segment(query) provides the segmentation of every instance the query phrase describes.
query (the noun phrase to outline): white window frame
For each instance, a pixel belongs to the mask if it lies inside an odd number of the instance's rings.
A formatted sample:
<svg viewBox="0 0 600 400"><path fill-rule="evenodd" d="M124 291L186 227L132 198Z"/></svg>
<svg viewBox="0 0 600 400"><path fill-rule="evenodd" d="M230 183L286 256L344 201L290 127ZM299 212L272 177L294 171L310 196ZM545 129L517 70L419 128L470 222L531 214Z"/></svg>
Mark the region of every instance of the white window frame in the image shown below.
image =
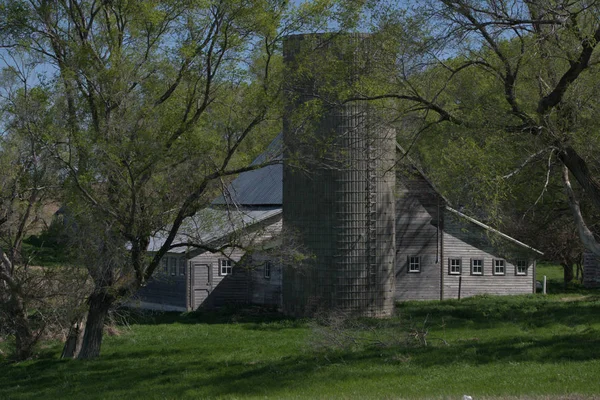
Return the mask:
<svg viewBox="0 0 600 400"><path fill-rule="evenodd" d="M410 273L420 273L421 271L421 256L416 256L412 255L414 256L408 256L407 263L407 272Z"/></svg>
<svg viewBox="0 0 600 400"><path fill-rule="evenodd" d="M493 275L501 276L505 275L506 271L506 261L503 259L494 259L493 262L492 266L493 270ZM499 271L499 267L501 267L501 272Z"/></svg>
<svg viewBox="0 0 600 400"><path fill-rule="evenodd" d="M265 279L269 279L271 278L272 264L270 260L267 260L264 265L264 277Z"/></svg>
<svg viewBox="0 0 600 400"><path fill-rule="evenodd" d="M449 258L448 261L448 271L449 275L461 275L462 265L462 259L460 258Z"/></svg>
<svg viewBox="0 0 600 400"><path fill-rule="evenodd" d="M219 259L219 273L222 277L223 276L231 275L233 270L233 261L230 259Z"/></svg>
<svg viewBox="0 0 600 400"><path fill-rule="evenodd" d="M527 276L528 272L529 263L528 260L522 259L518 259L515 263L515 275L520 276Z"/></svg>
<svg viewBox="0 0 600 400"><path fill-rule="evenodd" d="M484 275L484 260L480 258L473 258L475 259L471 259L471 275L475 275L480 276ZM480 262L480 265L476 266L481 269L479 272L476 272L475 269L475 262Z"/></svg>

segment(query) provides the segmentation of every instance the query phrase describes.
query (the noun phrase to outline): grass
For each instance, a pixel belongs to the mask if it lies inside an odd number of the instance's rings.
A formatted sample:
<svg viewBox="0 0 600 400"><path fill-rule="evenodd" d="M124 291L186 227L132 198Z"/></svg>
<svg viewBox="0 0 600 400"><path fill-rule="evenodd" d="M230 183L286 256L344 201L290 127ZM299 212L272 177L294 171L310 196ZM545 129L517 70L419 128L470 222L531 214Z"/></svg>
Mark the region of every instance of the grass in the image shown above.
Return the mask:
<svg viewBox="0 0 600 400"><path fill-rule="evenodd" d="M535 398L590 397L600 391L600 295L552 294L547 296L481 297L440 302L408 302L397 305L397 317L386 320L362 320L339 332L311 321L286 318L277 314L238 310L218 313L160 314L131 317L129 327L122 326L120 335L106 337L101 358L93 361L59 360L60 344L49 344L37 359L16 364L0 363L0 399L69 399L294 398L461 398L464 393L476 399L527 396ZM323 332L360 338L383 338L384 346L369 341L347 342L346 347L329 342ZM427 347L411 340L412 334L427 331Z"/></svg>
<svg viewBox="0 0 600 400"><path fill-rule="evenodd" d="M585 289L581 283L574 280L565 287L564 282L563 269L560 265L544 262L540 262L536 268L536 280L542 282L545 275L547 278L547 294L558 293L581 294L583 295L596 293L597 291Z"/></svg>

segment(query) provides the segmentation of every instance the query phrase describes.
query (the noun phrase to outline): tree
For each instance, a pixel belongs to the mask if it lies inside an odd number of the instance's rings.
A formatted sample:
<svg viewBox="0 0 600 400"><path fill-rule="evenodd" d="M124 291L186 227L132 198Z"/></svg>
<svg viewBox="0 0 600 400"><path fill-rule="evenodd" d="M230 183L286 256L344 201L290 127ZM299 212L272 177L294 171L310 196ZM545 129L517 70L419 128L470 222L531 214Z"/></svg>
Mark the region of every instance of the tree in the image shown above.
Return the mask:
<svg viewBox="0 0 600 400"><path fill-rule="evenodd" d="M464 170L469 164L476 173L465 180L471 194L485 193L479 204L502 201L510 191L510 180L520 173L526 173L540 165L560 165L562 186L581 240L587 248L600 256L600 245L582 211L582 198L600 212L600 184L597 178L599 167L597 152L600 141L593 116L598 112L597 94L600 82L597 78L600 32L600 5L594 1L482 0L426 0L413 2L414 8L384 1L370 2L368 17L376 46L381 49L377 73L356 87L358 92L344 101L388 101L384 104L396 110L395 118L401 120L404 128L412 128L410 144L425 136L430 141L435 135L439 144L451 144L465 165L458 166ZM571 187L572 177L582 190ZM439 150L434 157L444 157Z"/></svg>
<svg viewBox="0 0 600 400"><path fill-rule="evenodd" d="M277 0L250 2L241 0L177 1L106 1L80 0L58 1L35 0L27 2L3 1L2 43L41 57L48 66L56 91L51 112L62 116L64 123L53 127L46 137L46 146L63 168L69 193L67 206L74 223L85 236L87 266L95 288L89 296L87 322L79 359L99 356L104 321L110 308L133 293L150 279L162 257L171 247L182 222L208 204L229 176L275 162L267 159L264 164L250 165L250 161L261 151L279 129L281 79L280 38L287 33L302 29L308 22L322 25L335 2L322 0L301 5L291 14L286 1ZM152 254L147 251L152 236L160 230L167 230L166 239L158 251Z"/></svg>
<svg viewBox="0 0 600 400"><path fill-rule="evenodd" d="M55 200L60 182L57 168L49 152L44 149L42 138L44 132L54 123L46 111L49 106L49 93L42 88L33 86L31 82L35 63L31 59L14 56L2 58L6 65L1 75L2 87L0 94L0 107L4 131L0 137L0 323L3 333L15 336L15 359L22 360L32 357L34 347L40 338L51 333L60 333L68 317L68 310L76 307L78 290L84 287L81 274L68 268L50 269L32 266L28 255L23 252L23 242L28 235L39 231L44 227L42 217L44 207Z"/></svg>

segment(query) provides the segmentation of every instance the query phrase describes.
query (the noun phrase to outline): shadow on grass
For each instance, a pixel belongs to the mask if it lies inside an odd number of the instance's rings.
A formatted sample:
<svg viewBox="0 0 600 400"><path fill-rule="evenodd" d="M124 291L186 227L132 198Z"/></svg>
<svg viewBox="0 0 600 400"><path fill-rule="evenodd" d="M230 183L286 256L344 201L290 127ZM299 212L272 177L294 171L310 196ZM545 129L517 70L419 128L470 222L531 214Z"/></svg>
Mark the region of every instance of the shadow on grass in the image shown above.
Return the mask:
<svg viewBox="0 0 600 400"><path fill-rule="evenodd" d="M369 347L360 351L344 352L338 351L312 352L266 361L215 360L200 353L191 356L186 349L172 349L162 354L149 350L113 353L98 360L85 362L80 361L38 360L6 369L0 378L0 387L15 389L4 393L9 398L46 396L50 398L76 397L84 393L86 398L111 398L137 392L142 397L156 397L181 398L193 394L198 397L280 395L286 391L308 385L322 373L331 382L348 382L363 379L397 379L402 375L422 375L425 368L463 364L478 365L496 363L503 364L515 362L563 363L567 361L583 361L600 357L600 340L595 330L545 339L532 339L525 335L509 340L493 340L482 343L475 341L456 342L448 346L423 347L410 349ZM414 369L394 368L406 362L398 358L399 353L406 352ZM382 364L391 367L381 369Z"/></svg>
<svg viewBox="0 0 600 400"><path fill-rule="evenodd" d="M289 349L285 340L281 346L285 348L278 355L264 356L259 351L248 356L225 345L217 351L214 335L223 335L223 341L246 341L248 346L260 347L262 338L282 339L277 331L284 329L305 329L306 321L256 309L234 309L188 313L157 313L130 315L137 325L181 324L224 324L223 332L217 327L192 329L197 336L176 346L168 343L169 333L161 333L168 340L154 347L142 343L142 336L131 335L131 342L140 341L137 347L115 345L99 359L91 361L40 359L13 365L0 365L0 398L122 398L126 397L157 398L199 398L255 396L281 396L290 390L301 394L304 387L325 379L332 385L344 382L354 383L363 379L396 380L402 376L427 376L427 369L440 367L498 365L499 372L508 363L560 364L600 359L600 333L590 325L600 324L600 296L568 301L540 296L510 297L502 298L482 296L458 301L407 303L398 305L399 317L382 324L388 329L400 329L408 318L419 323L426 319L433 325L446 324L448 329L468 327L468 337L450 341L448 347L437 342L427 347L373 346L355 347L347 351L305 349L297 342L302 335L293 336L298 349ZM489 329L492 325L517 324L519 328L507 336L500 334L490 337L476 338L478 329ZM243 332L234 334L229 324L238 324ZM365 320L366 324L378 325L380 320ZM211 331L214 340L203 339ZM266 331L253 336L247 331ZM522 330L531 327L533 335ZM576 329L560 330L565 325ZM181 335L181 330L174 329L172 333Z"/></svg>
<svg viewBox="0 0 600 400"><path fill-rule="evenodd" d="M249 324L257 329L268 329L263 325L277 322L283 325L295 326L299 326L305 323L305 320L287 316L271 308L255 306L234 306L217 309L202 309L192 312L173 312L151 311L123 308L119 313L118 323L125 324L148 325L171 324L177 323L182 324L223 324L234 323Z"/></svg>

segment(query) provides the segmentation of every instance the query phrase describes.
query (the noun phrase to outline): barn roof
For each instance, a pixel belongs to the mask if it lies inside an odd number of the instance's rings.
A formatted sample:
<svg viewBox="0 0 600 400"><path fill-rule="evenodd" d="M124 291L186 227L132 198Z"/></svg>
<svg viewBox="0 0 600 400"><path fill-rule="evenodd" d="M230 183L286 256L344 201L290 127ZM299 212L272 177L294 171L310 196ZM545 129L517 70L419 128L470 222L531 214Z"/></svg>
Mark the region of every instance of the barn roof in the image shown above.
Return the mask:
<svg viewBox="0 0 600 400"><path fill-rule="evenodd" d="M174 242L179 243L195 242L207 245L234 233L266 220L282 213L283 171L282 162L242 173L228 186L226 193L213 201L213 206L199 212L193 217L186 220ZM439 191L426 175L407 154L407 152L397 143L397 152L407 159L409 166L415 170L435 193L445 202L447 210L469 221L514 243L539 254L544 254L536 249L489 226L450 207L450 203ZM252 165L256 165L273 160L282 160L283 137L280 133L270 144L265 152L255 159ZM166 233L158 233L150 240L149 251L157 251L166 239ZM178 247L169 251L173 253L183 253L187 251L187 247Z"/></svg>
<svg viewBox="0 0 600 400"><path fill-rule="evenodd" d="M261 168L241 173L227 188L224 195L222 195L213 201L213 205L221 205L258 206L270 206L277 205L281 206L283 186L282 182L283 172L283 167L281 162ZM281 161L283 144L282 134L279 134L270 144L265 152L263 153L253 161L252 165L257 165L274 160Z"/></svg>
<svg viewBox="0 0 600 400"><path fill-rule="evenodd" d="M201 245L210 246L221 239L261 222L265 221L272 217L279 215L282 211L281 207L264 207L260 209L239 209L207 208L200 211L193 217L186 219L179 230L179 232L173 242L173 244L178 244L193 243L197 245ZM168 235L168 231L160 231L151 238L148 248L149 251L158 251L165 241ZM169 250L170 253L185 253L189 250L188 246L181 246Z"/></svg>

